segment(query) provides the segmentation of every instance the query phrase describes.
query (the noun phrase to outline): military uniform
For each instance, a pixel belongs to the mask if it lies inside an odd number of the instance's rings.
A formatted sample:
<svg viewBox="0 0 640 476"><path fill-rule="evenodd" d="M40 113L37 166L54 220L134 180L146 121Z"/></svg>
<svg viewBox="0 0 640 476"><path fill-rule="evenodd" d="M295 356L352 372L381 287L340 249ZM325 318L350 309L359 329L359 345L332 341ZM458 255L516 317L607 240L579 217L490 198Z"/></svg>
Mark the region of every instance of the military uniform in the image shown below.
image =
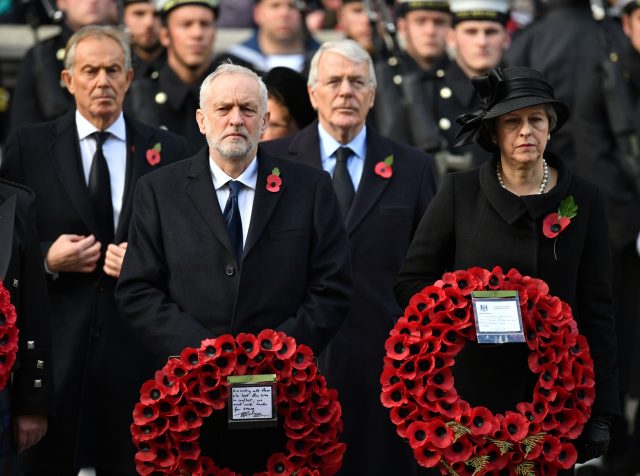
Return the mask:
<svg viewBox="0 0 640 476"><path fill-rule="evenodd" d="M0 392L0 473L4 476L17 475L17 456L11 429L11 417L17 415L50 415L54 413L51 343L47 297L42 255L32 214L32 205L36 195L28 188L0 179L0 279L8 291L17 315L16 325L19 331L17 360L13 367L13 377Z"/></svg>
<svg viewBox="0 0 640 476"><path fill-rule="evenodd" d="M460 160L455 160L455 165L451 165L446 170L450 171L464 169L481 164L490 158L491 154L476 144L468 145L461 147L454 147L455 138L459 129L456 118L461 115L479 110L482 106L470 80L456 62L450 62L448 66L444 69L442 77L432 81L432 109L436 123L441 135L445 142L445 149L453 155L460 156Z"/></svg>
<svg viewBox="0 0 640 476"><path fill-rule="evenodd" d="M10 120L10 130L26 125L55 119L75 108L73 97L69 94L61 80L61 73L64 67L65 45L73 32L64 25L60 34L39 43L29 49L21 65L11 103Z"/></svg>
<svg viewBox="0 0 640 476"><path fill-rule="evenodd" d="M199 129L196 119L196 111L199 107L199 88L206 76L215 70L213 64L194 85L186 85L165 61L154 80L153 75L134 80L127 95L125 103L125 113L147 124L168 130L185 138L188 145L187 156L193 155L207 145L206 139Z"/></svg>

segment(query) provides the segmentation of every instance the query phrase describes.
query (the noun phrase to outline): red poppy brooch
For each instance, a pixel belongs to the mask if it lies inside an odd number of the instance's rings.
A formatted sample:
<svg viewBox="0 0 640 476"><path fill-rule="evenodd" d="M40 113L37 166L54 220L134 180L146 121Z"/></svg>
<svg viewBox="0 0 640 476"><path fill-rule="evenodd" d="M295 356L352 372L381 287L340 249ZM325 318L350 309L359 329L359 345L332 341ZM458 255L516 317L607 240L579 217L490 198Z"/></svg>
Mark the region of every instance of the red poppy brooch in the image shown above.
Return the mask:
<svg viewBox="0 0 640 476"><path fill-rule="evenodd" d="M385 179L391 178L393 174L393 169L394 159L393 155L388 155L384 160L377 163L374 170L377 175Z"/></svg>
<svg viewBox="0 0 640 476"><path fill-rule="evenodd" d="M274 193L279 192L282 184L282 180L280 177L280 171L278 167L274 167L271 173L267 177L266 189L270 192Z"/></svg>
<svg viewBox="0 0 640 476"><path fill-rule="evenodd" d="M161 150L162 148L161 143L156 143L153 148L146 150L146 159L149 165L156 166L161 160Z"/></svg>
<svg viewBox="0 0 640 476"><path fill-rule="evenodd" d="M382 385L381 402L387 408L400 436L406 440L421 467L439 467L442 475L474 475L495 474L552 476L575 465L578 453L571 441L579 436L590 416L595 396L595 374L587 339L579 333L569 305L549 293L549 286L542 280L522 275L514 268L505 273L498 266L490 270L477 267L443 274L442 278L414 295L385 343L386 354L380 381ZM517 403L515 407L500 414L482 406L473 406L458 393L454 380L455 358L468 342L476 339L471 292L482 290L518 290L525 337L529 351L528 366L536 379L531 400Z"/></svg>
<svg viewBox="0 0 640 476"><path fill-rule="evenodd" d="M135 455L136 471L141 475L241 476L239 472L217 465L214 459L215 448L202 447L199 441L202 427L213 413L226 411L230 391L226 376L237 375L276 374L277 412L281 419L286 442L281 450L267 457L262 471L255 473L256 476L331 476L340 469L347 444L339 442L343 426L341 408L336 390L328 388L325 379L318 371L312 350L307 345L298 345L292 337L267 328L258 334L241 333L234 337L229 334L203 340L199 348L185 348L178 357L171 357L162 369L155 373L155 378L144 383L140 391L141 396L133 411L133 422L130 428L137 451Z"/></svg>
<svg viewBox="0 0 640 476"><path fill-rule="evenodd" d="M10 376L12 367L15 362L18 348L18 330L16 326L16 310L10 300L10 295L1 280L0 283L0 391L4 388Z"/></svg>
<svg viewBox="0 0 640 476"><path fill-rule="evenodd" d="M543 234L549 238L556 238L570 223L571 219L577 216L578 207L575 203L573 196L569 196L561 201L557 213L552 213L546 216L543 221Z"/></svg>

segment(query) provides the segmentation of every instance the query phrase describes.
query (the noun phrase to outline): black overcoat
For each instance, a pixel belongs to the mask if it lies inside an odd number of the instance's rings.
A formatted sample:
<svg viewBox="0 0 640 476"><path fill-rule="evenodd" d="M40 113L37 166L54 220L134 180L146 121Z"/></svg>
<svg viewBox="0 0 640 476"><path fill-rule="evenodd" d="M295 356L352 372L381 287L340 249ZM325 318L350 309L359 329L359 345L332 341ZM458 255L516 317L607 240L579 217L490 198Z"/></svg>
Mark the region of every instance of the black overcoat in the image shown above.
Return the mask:
<svg viewBox="0 0 640 476"><path fill-rule="evenodd" d="M366 140L367 150L362 177L350 212L345 221L351 250L354 279L354 289L351 296L351 309L345 323L322 357L321 370L331 385L338 389L343 410L347 448L342 474L349 475L365 474L370 475L415 474L415 462L409 447L396 433L388 412L380 403L381 386L379 381L384 353L384 343L401 311L394 299L392 290L393 280L403 260L415 230L435 191L431 157L413 148L385 138L368 126ZM262 144L267 151L322 169L317 120L296 135ZM394 157L392 177L386 179L374 174L375 165L390 155Z"/></svg>
<svg viewBox="0 0 640 476"><path fill-rule="evenodd" d="M113 294L116 280L98 270L92 273L60 273L57 277L47 276L53 338L56 413L58 417L52 421L47 434L37 446L24 453L23 468L27 470L97 466L133 473L134 446L129 440L133 404L139 399L139 387L157 367L157 361L141 347L125 326L116 310ZM44 257L53 242L62 234L97 235L97 230L82 169L74 110L57 120L20 129L11 134L5 147L0 176L26 184L35 191L36 224ZM185 157L185 145L182 139L168 132L149 127L125 116L128 150L125 192L114 242L119 243L127 240L132 198L137 179L155 168L146 160L146 152L160 142L162 148L160 166Z"/></svg>
<svg viewBox="0 0 640 476"><path fill-rule="evenodd" d="M276 329L311 347L316 354L325 347L346 317L352 285L347 238L328 174L284 159L275 158L258 149L258 172L251 219L241 262L237 263L212 181L207 148L195 156L142 178L137 187L128 248L116 294L122 313L135 334L162 360L177 355L186 347L198 347L202 340L224 334L257 333L264 329ZM282 433L272 429L226 431L226 413L213 412L214 431L203 430L200 443L204 454L212 456L218 465L246 473L264 471L268 453L283 450ZM267 177L275 168L279 168L282 184L278 192L267 191Z"/></svg>
<svg viewBox="0 0 640 476"><path fill-rule="evenodd" d="M516 267L522 274L542 279L549 285L550 293L567 302L571 307L580 332L587 337L595 364L596 382L596 398L593 410L616 415L620 411L615 360L616 348L611 292L610 257L607 225L600 193L590 184L572 173L559 159L549 156L547 162L559 170L558 184L545 194L519 197L500 187L496 177L496 157L477 169L447 176L419 226L395 285L396 297L404 307L413 294L441 277L444 272L477 266L490 269L500 265L504 272ZM454 374L459 394L473 405L483 405L495 411L512 410L519 401L531 401L533 377L527 365L528 348L523 344L510 344L491 347L468 343L457 358ZM555 240L542 234L542 221L549 214L557 211L560 201L572 195L578 207L577 215Z"/></svg>

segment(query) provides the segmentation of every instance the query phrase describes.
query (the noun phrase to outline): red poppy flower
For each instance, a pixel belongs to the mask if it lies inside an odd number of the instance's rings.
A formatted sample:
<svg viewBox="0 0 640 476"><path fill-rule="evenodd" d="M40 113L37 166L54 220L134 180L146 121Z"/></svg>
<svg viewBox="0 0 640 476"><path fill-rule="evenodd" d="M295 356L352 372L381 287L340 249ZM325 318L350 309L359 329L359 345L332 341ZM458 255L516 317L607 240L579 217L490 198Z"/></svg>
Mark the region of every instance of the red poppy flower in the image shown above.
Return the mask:
<svg viewBox="0 0 640 476"><path fill-rule="evenodd" d="M153 148L146 151L146 160L149 165L154 166L160 163L161 159L161 146L158 142Z"/></svg>
<svg viewBox="0 0 640 476"><path fill-rule="evenodd" d="M141 426L149 423L158 418L159 414L159 407L155 404L148 404L136 403L134 407L133 415L134 423Z"/></svg>
<svg viewBox="0 0 640 476"><path fill-rule="evenodd" d="M528 421L524 416L518 413L507 411L502 423L502 427L505 431L505 433L510 440L518 442L527 437Z"/></svg>
<svg viewBox="0 0 640 476"><path fill-rule="evenodd" d="M269 458L267 462L267 467L268 471L272 474L285 475L290 475L294 469L291 464L286 455L282 453L273 453Z"/></svg>
<svg viewBox="0 0 640 476"><path fill-rule="evenodd" d="M557 457L557 464L563 469L568 469L573 467L576 462L577 458L577 452L575 448L572 444L568 443L564 443L561 447Z"/></svg>
<svg viewBox="0 0 640 476"><path fill-rule="evenodd" d="M162 370L164 374L168 377L169 381L173 381L175 379L183 377L187 373L182 362L179 358L170 358L165 365Z"/></svg>
<svg viewBox="0 0 640 476"><path fill-rule="evenodd" d="M143 384L140 391L141 395L140 400L143 404L147 405L152 404L164 397L164 388L157 384L156 380L149 380Z"/></svg>
<svg viewBox="0 0 640 476"><path fill-rule="evenodd" d="M269 329L265 329L258 334L258 340L260 348L265 352L269 353L276 352L280 350L282 346L282 342L280 340L276 331Z"/></svg>
<svg viewBox="0 0 640 476"><path fill-rule="evenodd" d="M544 218L543 223L543 232L546 237L550 238L554 238L558 236L558 234L568 226L570 222L570 219L566 217L559 217L558 213L551 213Z"/></svg>
<svg viewBox="0 0 640 476"><path fill-rule="evenodd" d="M393 174L393 167L392 169L393 161L393 156L389 156L383 161L378 162L375 166L374 171L377 175L385 179L390 178Z"/></svg>
<svg viewBox="0 0 640 476"><path fill-rule="evenodd" d="M277 167L272 169L272 174L268 175L267 180L266 189L270 192L274 193L279 192L282 184L282 180L280 177L280 171Z"/></svg>
<svg viewBox="0 0 640 476"><path fill-rule="evenodd" d="M451 445L454 439L453 431L440 419L436 418L428 422L427 426L429 442L438 449L443 449Z"/></svg>
<svg viewBox="0 0 640 476"><path fill-rule="evenodd" d="M471 434L475 436L482 435L487 435L493 432L493 426L494 416L487 408L479 406L472 408L471 412L469 429L471 430Z"/></svg>
<svg viewBox="0 0 640 476"><path fill-rule="evenodd" d="M251 334L240 333L236 338L237 343L239 347L243 349L248 358L253 359L260 351L257 339L255 335Z"/></svg>
<svg viewBox="0 0 640 476"><path fill-rule="evenodd" d="M281 348L277 352L276 356L280 359L289 360L294 353L296 349L296 345L295 341L292 337L288 336L282 332L278 332L278 337L281 343Z"/></svg>
<svg viewBox="0 0 640 476"><path fill-rule="evenodd" d="M417 407L413 402L409 402L403 405L392 407L390 413L392 422L397 425L401 423L413 419L417 414Z"/></svg>
<svg viewBox="0 0 640 476"><path fill-rule="evenodd" d="M446 460L454 463L457 462L463 462L467 460L473 453L473 447L470 440L467 438L459 438L448 446L442 450L443 455L446 459Z"/></svg>
<svg viewBox="0 0 640 476"><path fill-rule="evenodd" d="M427 443L428 429L428 424L424 422L418 421L410 424L407 429L407 433L409 438L409 444L413 450L414 449L419 448Z"/></svg>
<svg viewBox="0 0 640 476"><path fill-rule="evenodd" d="M442 390L447 391L452 388L454 383L454 379L450 368L446 367L438 370L432 373L427 379L427 385L433 386Z"/></svg>
<svg viewBox="0 0 640 476"><path fill-rule="evenodd" d="M301 370L313 364L313 353L311 349L305 345L298 345L292 362L292 366L297 369Z"/></svg>
<svg viewBox="0 0 640 476"><path fill-rule="evenodd" d="M405 393L406 389L403 382L399 382L391 386L386 390L382 392L381 397L381 401L385 407L389 408L402 405L408 402Z"/></svg>
<svg viewBox="0 0 640 476"><path fill-rule="evenodd" d="M442 456L440 451L424 446L414 450L414 454L417 461L421 466L430 468L431 467L436 467L440 462Z"/></svg>
<svg viewBox="0 0 640 476"><path fill-rule="evenodd" d="M409 337L403 334L397 334L391 336L386 340L385 345L386 352L388 357L392 359L400 361L404 359L408 356L410 351L408 343Z"/></svg>

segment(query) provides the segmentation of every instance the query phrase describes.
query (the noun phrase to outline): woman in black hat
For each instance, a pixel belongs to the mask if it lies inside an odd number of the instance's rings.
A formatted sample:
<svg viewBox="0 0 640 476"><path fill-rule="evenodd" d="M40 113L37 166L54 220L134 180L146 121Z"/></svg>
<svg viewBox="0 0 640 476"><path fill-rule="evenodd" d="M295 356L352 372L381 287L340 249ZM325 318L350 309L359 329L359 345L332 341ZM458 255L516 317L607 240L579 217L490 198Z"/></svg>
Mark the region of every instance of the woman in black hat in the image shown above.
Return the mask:
<svg viewBox="0 0 640 476"><path fill-rule="evenodd" d="M550 293L570 304L580 332L588 339L595 367L596 395L592 416L576 443L579 463L598 456L606 449L610 416L620 412L615 362L616 345L612 310L609 244L602 198L594 186L573 174L559 158L544 151L548 141L568 117L567 105L555 100L553 89L537 70L521 67L503 69L496 68L486 76L473 78L472 83L482 102L483 110L457 118L461 125L458 146L475 142L493 153L493 158L476 169L446 176L439 191L432 201L420 224L395 284L396 299L405 307L413 294L439 279L444 272L479 267L490 269L500 265L505 273L514 267L522 274L542 279L549 285ZM517 403L530 401L537 376L528 368L527 359L529 352L527 345L514 343L490 346L469 342L457 357L454 370L455 384L460 396L474 406L485 406L494 412L515 411ZM550 221L559 210L568 216Z"/></svg>

